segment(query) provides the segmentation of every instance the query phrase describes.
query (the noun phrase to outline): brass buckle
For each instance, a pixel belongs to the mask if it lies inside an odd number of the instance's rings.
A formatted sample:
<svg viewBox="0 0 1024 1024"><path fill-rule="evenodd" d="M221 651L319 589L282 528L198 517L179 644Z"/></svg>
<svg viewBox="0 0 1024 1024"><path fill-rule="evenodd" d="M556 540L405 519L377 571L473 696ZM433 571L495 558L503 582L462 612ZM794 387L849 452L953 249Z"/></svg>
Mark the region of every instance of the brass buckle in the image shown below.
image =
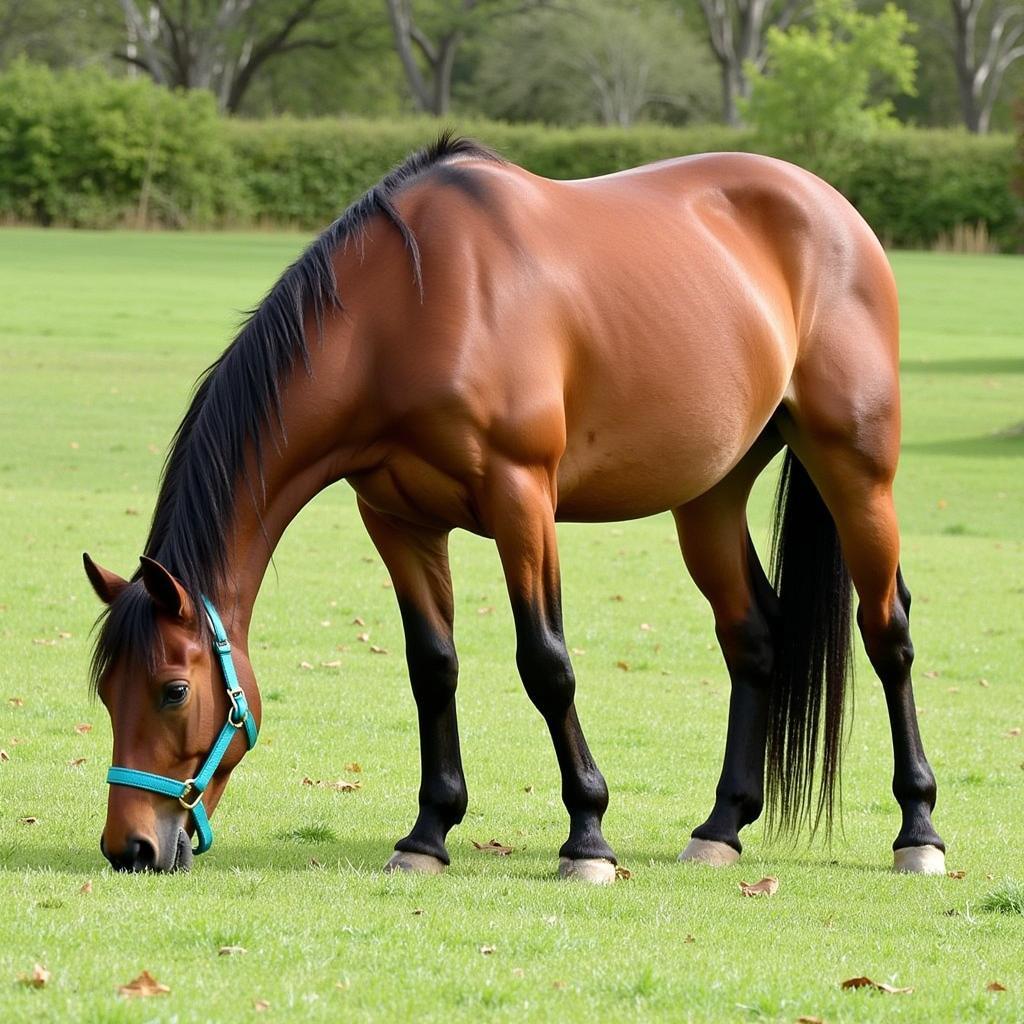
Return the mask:
<svg viewBox="0 0 1024 1024"><path fill-rule="evenodd" d="M194 800L190 803L186 798L189 794L190 789L193 789L195 785L195 779L190 778L184 782L185 789L182 794L177 798L182 807L190 811L194 809L202 799L203 793L201 790L196 790L196 795Z"/></svg>
<svg viewBox="0 0 1024 1024"><path fill-rule="evenodd" d="M228 721L234 728L238 729L243 727L249 715L249 709L246 702L244 713L238 721L235 720L235 714L240 712L239 703L239 698L246 700L244 692L240 687L233 689L227 691L232 708L229 712Z"/></svg>

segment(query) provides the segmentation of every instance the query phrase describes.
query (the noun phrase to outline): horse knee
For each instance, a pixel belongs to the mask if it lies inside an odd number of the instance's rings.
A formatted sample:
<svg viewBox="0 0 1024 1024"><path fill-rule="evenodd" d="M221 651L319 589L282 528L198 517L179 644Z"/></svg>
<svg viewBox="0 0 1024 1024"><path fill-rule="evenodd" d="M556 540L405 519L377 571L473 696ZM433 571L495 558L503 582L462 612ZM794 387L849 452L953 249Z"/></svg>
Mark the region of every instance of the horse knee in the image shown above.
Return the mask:
<svg viewBox="0 0 1024 1024"><path fill-rule="evenodd" d="M886 618L880 615L874 616L868 614L862 605L858 612L858 621L868 658L884 687L899 686L909 679L915 653L909 630L909 622L905 604L897 600Z"/></svg>
<svg viewBox="0 0 1024 1024"><path fill-rule="evenodd" d="M454 699L458 681L458 661L452 639L435 636L410 648L407 655L410 680L414 697L419 707L435 711L442 709Z"/></svg>
<svg viewBox="0 0 1024 1024"><path fill-rule="evenodd" d="M546 718L563 714L573 704L575 692L575 677L564 643L549 633L544 633L521 642L517 651L517 665L527 694L536 707Z"/></svg>

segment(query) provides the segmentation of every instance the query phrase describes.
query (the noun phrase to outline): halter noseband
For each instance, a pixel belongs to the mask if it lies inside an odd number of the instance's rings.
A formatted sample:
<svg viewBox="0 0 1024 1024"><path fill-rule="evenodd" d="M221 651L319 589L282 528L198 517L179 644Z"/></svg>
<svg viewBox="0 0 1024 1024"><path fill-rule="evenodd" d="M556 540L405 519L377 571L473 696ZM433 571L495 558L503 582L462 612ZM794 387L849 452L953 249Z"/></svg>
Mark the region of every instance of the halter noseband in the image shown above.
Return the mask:
<svg viewBox="0 0 1024 1024"><path fill-rule="evenodd" d="M248 749L252 750L257 740L258 730L238 680L233 662L230 643L220 617L210 600L203 594L202 599L213 636L213 648L220 665L230 704L227 720L196 776L183 782L144 771L114 766L108 769L107 783L141 789L176 799L192 816L198 841L194 854L205 853L213 844L213 832L205 809L201 801L204 792L232 741L237 730L244 729Z"/></svg>

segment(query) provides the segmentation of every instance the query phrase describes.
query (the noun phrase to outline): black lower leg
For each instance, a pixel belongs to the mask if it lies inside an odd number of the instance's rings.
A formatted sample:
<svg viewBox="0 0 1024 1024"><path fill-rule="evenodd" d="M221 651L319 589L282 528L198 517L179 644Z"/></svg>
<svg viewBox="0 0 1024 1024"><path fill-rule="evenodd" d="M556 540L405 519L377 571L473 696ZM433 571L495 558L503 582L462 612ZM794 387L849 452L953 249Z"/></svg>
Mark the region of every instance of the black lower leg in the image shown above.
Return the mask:
<svg viewBox="0 0 1024 1024"><path fill-rule="evenodd" d="M773 648L771 631L764 616L758 608L754 608L744 620L730 625L718 624L717 633L730 675L731 691L726 744L721 775L716 790L715 804L707 820L691 833L694 838L724 843L741 852L739 830L759 818L764 802L764 775L769 693Z"/></svg>
<svg viewBox="0 0 1024 1024"><path fill-rule="evenodd" d="M894 757L893 793L901 808L902 826L893 845L894 849L930 844L945 851L944 844L934 828L930 817L936 801L936 785L934 775L925 755L919 730L911 680L911 668L914 656L909 629L910 593L897 569L897 592L891 616L884 627L872 628L858 615L869 657L883 687L891 727Z"/></svg>
<svg viewBox="0 0 1024 1024"><path fill-rule="evenodd" d="M544 717L551 735L562 779L562 797L570 818L569 837L559 851L560 856L574 859L601 858L616 863L615 854L602 836L601 822L608 803L608 788L588 748L574 705L575 679L562 634L560 622L548 622L536 608L521 606L513 609L517 633L517 664L528 696ZM548 601L549 607L557 607L557 601Z"/></svg>
<svg viewBox="0 0 1024 1024"><path fill-rule="evenodd" d="M439 631L416 607L401 603L410 678L417 707L420 738L421 782L419 793L419 814L411 833L396 844L395 850L428 854L449 863L445 840L448 831L463 819L467 805L467 791L461 760L455 702L458 671L458 663L451 634Z"/></svg>

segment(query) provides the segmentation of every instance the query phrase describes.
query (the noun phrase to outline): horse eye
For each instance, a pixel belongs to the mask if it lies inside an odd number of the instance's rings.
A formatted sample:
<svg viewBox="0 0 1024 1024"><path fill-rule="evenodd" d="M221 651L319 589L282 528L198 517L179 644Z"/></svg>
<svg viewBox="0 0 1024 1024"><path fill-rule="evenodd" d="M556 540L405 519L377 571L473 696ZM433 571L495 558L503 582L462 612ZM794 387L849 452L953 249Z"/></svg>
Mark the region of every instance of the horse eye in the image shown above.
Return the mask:
<svg viewBox="0 0 1024 1024"><path fill-rule="evenodd" d="M182 704L188 696L189 688L187 683L179 681L175 681L165 686L163 693L163 704L165 707L170 706L174 706Z"/></svg>

